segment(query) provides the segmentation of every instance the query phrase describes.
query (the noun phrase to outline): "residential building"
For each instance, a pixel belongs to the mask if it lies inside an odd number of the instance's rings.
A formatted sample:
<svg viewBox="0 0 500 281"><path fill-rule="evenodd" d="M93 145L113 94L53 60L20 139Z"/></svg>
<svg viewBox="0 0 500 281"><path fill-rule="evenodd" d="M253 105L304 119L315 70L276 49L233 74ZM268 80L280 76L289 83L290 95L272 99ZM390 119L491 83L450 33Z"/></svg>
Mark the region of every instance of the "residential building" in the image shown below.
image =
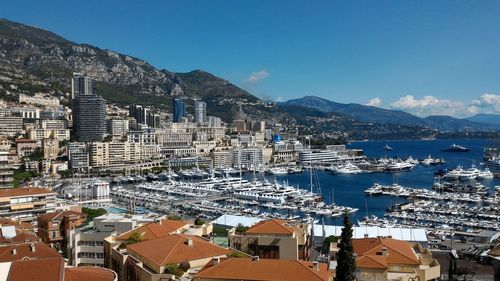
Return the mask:
<svg viewBox="0 0 500 281"><path fill-rule="evenodd" d="M66 124L66 120L55 120L51 119L49 120L42 120L41 123L41 127L42 129L55 130L62 130L67 128Z"/></svg>
<svg viewBox="0 0 500 281"><path fill-rule="evenodd" d="M180 98L175 98L173 101L173 121L174 123L178 123L186 116L185 109L185 105L182 99Z"/></svg>
<svg viewBox="0 0 500 281"><path fill-rule="evenodd" d="M90 145L90 165L94 168L99 168L102 170L110 169L111 170L115 169L120 170L125 169L128 164L151 162L152 160L161 158L159 147L155 144L120 142L113 141L111 142L95 142Z"/></svg>
<svg viewBox="0 0 500 281"><path fill-rule="evenodd" d="M228 147L224 147L226 148L216 148L212 151L210 152L210 156L213 160L214 169L215 168L225 168L232 167L233 165L233 152L232 148Z"/></svg>
<svg viewBox="0 0 500 281"><path fill-rule="evenodd" d="M57 139L53 138L47 138L43 140L43 154L45 159L55 159L58 157L59 153L59 142Z"/></svg>
<svg viewBox="0 0 500 281"><path fill-rule="evenodd" d="M44 214L53 211L56 207L56 192L47 189L37 188L10 188L6 189L0 189L0 217L9 218L29 222L35 220L38 215Z"/></svg>
<svg viewBox="0 0 500 281"><path fill-rule="evenodd" d="M321 264L317 262L310 262L295 260L262 259L258 257L253 258L242 258L214 259L209 263L194 276L194 281L253 281L257 280L262 281L279 281L283 280L290 281L333 281L332 273L328 269L326 264Z"/></svg>
<svg viewBox="0 0 500 281"><path fill-rule="evenodd" d="M133 117L136 120L137 124L141 124L146 125L147 123L147 118L150 111L150 109L146 107L139 105L134 104L129 107L129 117Z"/></svg>
<svg viewBox="0 0 500 281"><path fill-rule="evenodd" d="M90 157L88 149L86 144L82 142L71 142L73 143L68 143L67 148L68 146L68 162L71 169L76 170L88 169L90 165Z"/></svg>
<svg viewBox="0 0 500 281"><path fill-rule="evenodd" d="M114 235L120 235L141 225L153 222L157 218L153 216L135 215L108 213L108 214L94 218L94 221L83 227L75 229L71 229L67 246L67 251L68 264L75 266L82 266L86 265L93 266L105 266L105 241L106 237Z"/></svg>
<svg viewBox="0 0 500 281"><path fill-rule="evenodd" d="M100 96L88 94L78 94L73 100L73 129L75 136L78 141L88 142L97 141L102 141L106 134L107 129L106 116L106 101Z"/></svg>
<svg viewBox="0 0 500 281"><path fill-rule="evenodd" d="M13 167L10 165L9 160L9 152L4 150L0 150L0 189L12 188L13 186Z"/></svg>
<svg viewBox="0 0 500 281"><path fill-rule="evenodd" d="M11 111L13 116L19 116L23 118L24 119L40 119L40 109L36 108L20 107L16 108L12 108Z"/></svg>
<svg viewBox="0 0 500 281"><path fill-rule="evenodd" d="M59 211L40 215L37 219L38 222L37 227L37 234L43 242L58 250L66 249L67 242L70 237L70 230L75 228L85 223L87 216L86 214L79 212L69 210L67 211Z"/></svg>
<svg viewBox="0 0 500 281"><path fill-rule="evenodd" d="M195 101L194 104L194 122L197 123L202 123L207 122L207 117L206 113L207 113L206 107L206 103L202 101Z"/></svg>
<svg viewBox="0 0 500 281"><path fill-rule="evenodd" d="M125 281L145 281L168 280L174 275L173 268L182 269L175 272L179 275L190 277L214 258L221 258L225 257L234 251L213 244L206 240L197 236L180 234L171 234L162 237L126 245L120 244L115 246L110 249L110 263L108 267L117 272L120 280Z"/></svg>
<svg viewBox="0 0 500 281"><path fill-rule="evenodd" d="M261 221L253 225L242 233L238 233L238 227L232 228L229 232L229 243L230 247L244 252L250 255L268 259L308 260L312 245L311 224L298 222L274 219Z"/></svg>
<svg viewBox="0 0 500 281"><path fill-rule="evenodd" d="M0 134L11 136L15 136L23 133L23 119L22 117L12 116L6 116L4 117L0 117Z"/></svg>
<svg viewBox="0 0 500 281"><path fill-rule="evenodd" d="M427 248L423 248L419 243L402 241L390 238L377 237L377 238L352 239L353 248L356 255L356 276L358 280L381 280L385 281L392 280L396 281L419 280L423 281L434 280L440 280L440 265L433 257L431 252Z"/></svg>
<svg viewBox="0 0 500 281"><path fill-rule="evenodd" d="M81 73L73 73L72 82L71 80L72 86L72 99L74 99L79 96L82 95L92 95L93 93L92 79L89 77Z"/></svg>
<svg viewBox="0 0 500 281"><path fill-rule="evenodd" d="M69 140L70 138L70 130L68 129L32 129L28 130L28 138L33 140L38 141L45 139L50 138L56 139L58 141L62 141Z"/></svg>
<svg viewBox="0 0 500 281"><path fill-rule="evenodd" d="M222 122L221 118L213 116L208 116L207 119L207 121L211 127L222 127Z"/></svg>
<svg viewBox="0 0 500 281"><path fill-rule="evenodd" d="M232 163L235 168L252 169L256 169L260 168L263 164L263 159L262 148L258 147L252 147L242 148L236 147L238 148L233 148L233 156Z"/></svg>
<svg viewBox="0 0 500 281"><path fill-rule="evenodd" d="M37 142L31 139L16 139L16 147L18 156L21 158L27 157L31 155L36 150L38 146Z"/></svg>

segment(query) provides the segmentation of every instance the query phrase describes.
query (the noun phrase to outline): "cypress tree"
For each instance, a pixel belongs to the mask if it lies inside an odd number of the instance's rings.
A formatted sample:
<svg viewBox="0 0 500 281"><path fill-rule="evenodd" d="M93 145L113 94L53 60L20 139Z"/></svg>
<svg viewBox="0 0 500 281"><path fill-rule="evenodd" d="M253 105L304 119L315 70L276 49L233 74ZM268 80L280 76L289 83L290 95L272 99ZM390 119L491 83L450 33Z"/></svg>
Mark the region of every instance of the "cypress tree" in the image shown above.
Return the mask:
<svg viewBox="0 0 500 281"><path fill-rule="evenodd" d="M352 236L353 232L349 214L345 210L343 217L343 226L341 234L341 239L339 245L339 250L338 255L335 281L355 281L355 275L356 263L352 243Z"/></svg>

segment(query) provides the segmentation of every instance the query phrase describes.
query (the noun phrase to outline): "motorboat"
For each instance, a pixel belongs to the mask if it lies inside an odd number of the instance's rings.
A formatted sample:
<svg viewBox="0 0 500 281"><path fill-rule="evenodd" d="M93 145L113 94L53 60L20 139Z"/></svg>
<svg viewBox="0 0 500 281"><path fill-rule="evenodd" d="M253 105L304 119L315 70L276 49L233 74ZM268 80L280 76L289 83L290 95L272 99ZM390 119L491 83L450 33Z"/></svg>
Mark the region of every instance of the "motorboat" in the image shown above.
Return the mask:
<svg viewBox="0 0 500 281"><path fill-rule="evenodd" d="M383 148L383 150L388 151L392 151L393 149L393 148L386 144Z"/></svg>
<svg viewBox="0 0 500 281"><path fill-rule="evenodd" d="M443 178L447 180L455 180L459 179L459 178L463 171L463 168L460 166L458 166L458 167L450 171L445 174L444 174Z"/></svg>
<svg viewBox="0 0 500 281"><path fill-rule="evenodd" d="M485 170L479 171L478 176L477 174L477 179L480 180L493 179L494 177L493 173L487 168Z"/></svg>
<svg viewBox="0 0 500 281"><path fill-rule="evenodd" d="M355 165L349 162L341 165L336 166L338 167L332 169L332 170L334 173L343 174L356 174L363 173L364 171Z"/></svg>
<svg viewBox="0 0 500 281"><path fill-rule="evenodd" d="M463 181L473 180L477 178L479 174L480 171L476 168L474 166L464 171L459 175L459 179Z"/></svg>
<svg viewBox="0 0 500 281"><path fill-rule="evenodd" d="M446 148L442 149L442 151L447 152L466 152L470 151L470 149L460 145L454 144L452 144L452 145Z"/></svg>

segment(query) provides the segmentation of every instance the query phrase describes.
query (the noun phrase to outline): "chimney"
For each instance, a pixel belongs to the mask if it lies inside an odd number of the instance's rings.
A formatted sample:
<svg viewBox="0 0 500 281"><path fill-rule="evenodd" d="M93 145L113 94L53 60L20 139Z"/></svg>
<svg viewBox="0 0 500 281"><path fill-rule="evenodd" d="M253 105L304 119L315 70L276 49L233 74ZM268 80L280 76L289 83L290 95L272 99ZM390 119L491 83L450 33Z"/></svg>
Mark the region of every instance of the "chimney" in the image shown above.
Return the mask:
<svg viewBox="0 0 500 281"><path fill-rule="evenodd" d="M392 235L388 235L387 238L392 239Z"/></svg>
<svg viewBox="0 0 500 281"><path fill-rule="evenodd" d="M188 246L192 246L193 244L193 239L192 238L188 238L187 240L187 244Z"/></svg>
<svg viewBox="0 0 500 281"><path fill-rule="evenodd" d="M387 247L382 247L382 255L386 257L387 255L388 257L388 251Z"/></svg>
<svg viewBox="0 0 500 281"><path fill-rule="evenodd" d="M36 252L35 246L33 243L31 244L30 245L31 252Z"/></svg>
<svg viewBox="0 0 500 281"><path fill-rule="evenodd" d="M366 232L364 235L364 238L369 238L369 236Z"/></svg>
<svg viewBox="0 0 500 281"><path fill-rule="evenodd" d="M313 267L315 270L319 271L319 262L317 261L313 261L312 263Z"/></svg>
<svg viewBox="0 0 500 281"><path fill-rule="evenodd" d="M220 262L220 257L217 257L213 259L213 266L215 266L219 264Z"/></svg>
<svg viewBox="0 0 500 281"><path fill-rule="evenodd" d="M17 250L18 249L14 248L12 250L12 255L16 255L17 254Z"/></svg>
<svg viewBox="0 0 500 281"><path fill-rule="evenodd" d="M254 256L252 260L255 261L259 261L260 260L259 256Z"/></svg>

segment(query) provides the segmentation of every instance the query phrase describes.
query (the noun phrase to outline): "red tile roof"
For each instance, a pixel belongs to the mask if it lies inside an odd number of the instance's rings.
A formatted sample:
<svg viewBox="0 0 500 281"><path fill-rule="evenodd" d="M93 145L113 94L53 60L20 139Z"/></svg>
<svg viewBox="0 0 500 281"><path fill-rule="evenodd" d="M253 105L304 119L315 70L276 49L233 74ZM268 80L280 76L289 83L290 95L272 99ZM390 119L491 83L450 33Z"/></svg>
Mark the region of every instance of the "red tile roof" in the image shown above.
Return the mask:
<svg viewBox="0 0 500 281"><path fill-rule="evenodd" d="M57 219L62 219L67 216L86 216L86 214L81 213L73 211L61 211L57 212L53 212L44 214L38 216L38 220L41 221L47 221Z"/></svg>
<svg viewBox="0 0 500 281"><path fill-rule="evenodd" d="M61 256L57 257L14 261L11 265L9 273L6 281L25 281L29 280L44 281L63 281L63 277L64 259Z"/></svg>
<svg viewBox="0 0 500 281"><path fill-rule="evenodd" d="M172 234L159 238L127 245L128 253L137 258L143 257L148 260L159 266L161 266L173 263L177 263L195 260L212 257L223 256L232 252L232 251L209 242L199 237L191 235L175 234ZM188 245L188 239L192 239L192 245ZM138 256L130 252L136 252L139 256Z"/></svg>
<svg viewBox="0 0 500 281"><path fill-rule="evenodd" d="M387 269L388 265L384 256L374 255L364 255L356 260L356 263L357 267L361 268L382 269Z"/></svg>
<svg viewBox="0 0 500 281"><path fill-rule="evenodd" d="M149 240L166 236L167 235L172 234L189 224L187 221L165 220L161 220L161 223L155 223L153 222L145 224L135 229L123 233L116 238L118 240L127 240L134 233L140 233L143 240Z"/></svg>
<svg viewBox="0 0 500 281"><path fill-rule="evenodd" d="M250 227L245 233L252 234L282 234L291 235L295 232L294 228L288 225L286 220L274 219L269 219L271 220L267 220L259 222Z"/></svg>
<svg viewBox="0 0 500 281"><path fill-rule="evenodd" d="M387 256L383 256L385 260L388 265L393 264L403 264L418 265L419 261L418 258L410 245L405 241L388 238L377 237L377 238L352 239L354 251L359 257L366 256L382 256L384 246L387 250Z"/></svg>
<svg viewBox="0 0 500 281"><path fill-rule="evenodd" d="M83 266L81 267L77 267L65 268L64 273L64 281L111 281L115 280L116 276L115 272L109 269L100 267Z"/></svg>
<svg viewBox="0 0 500 281"><path fill-rule="evenodd" d="M37 188L10 188L8 189L0 189L0 198L3 197L8 197L23 196L32 195L51 194L55 194L55 192L51 190L47 189Z"/></svg>
<svg viewBox="0 0 500 281"><path fill-rule="evenodd" d="M195 275L194 281L206 279L226 280L277 281L325 281L330 280L330 275L326 264L319 264L319 270L314 268L313 264L309 262L294 260L266 259L254 260L246 258L232 258L221 260L220 264L214 265L210 263Z"/></svg>
<svg viewBox="0 0 500 281"><path fill-rule="evenodd" d="M43 258L62 257L56 250L41 242L35 242L33 243L25 243L9 245L4 246L0 247L0 262L6 262L19 260L27 258L34 259ZM32 246L35 248L33 252Z"/></svg>

